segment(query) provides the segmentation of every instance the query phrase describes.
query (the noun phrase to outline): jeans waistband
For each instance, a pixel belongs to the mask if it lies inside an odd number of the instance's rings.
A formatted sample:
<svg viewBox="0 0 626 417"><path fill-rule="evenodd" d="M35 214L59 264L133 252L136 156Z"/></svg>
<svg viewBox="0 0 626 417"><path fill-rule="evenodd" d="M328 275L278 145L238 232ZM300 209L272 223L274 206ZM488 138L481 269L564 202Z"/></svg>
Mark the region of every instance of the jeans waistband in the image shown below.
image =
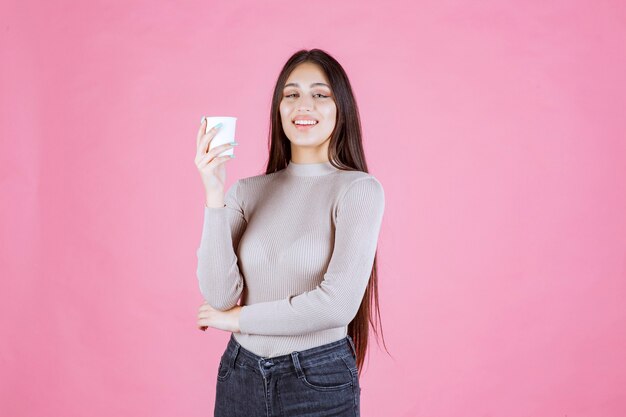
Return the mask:
<svg viewBox="0 0 626 417"><path fill-rule="evenodd" d="M256 369L260 368L277 370L282 369L292 368L295 362L300 366L310 366L321 363L333 358L344 357L351 354L356 359L356 352L353 340L349 335L339 340L315 347L279 356L269 358L257 355L241 346L231 334L228 344L224 353L224 357L228 362L230 366L233 366L236 360L243 364Z"/></svg>

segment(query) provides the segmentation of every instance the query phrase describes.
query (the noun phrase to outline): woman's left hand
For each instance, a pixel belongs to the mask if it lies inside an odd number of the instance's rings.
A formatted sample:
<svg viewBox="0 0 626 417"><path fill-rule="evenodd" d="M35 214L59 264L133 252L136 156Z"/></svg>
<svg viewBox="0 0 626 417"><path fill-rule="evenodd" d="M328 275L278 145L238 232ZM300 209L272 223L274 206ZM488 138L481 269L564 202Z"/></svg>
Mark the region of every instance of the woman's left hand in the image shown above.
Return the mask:
<svg viewBox="0 0 626 417"><path fill-rule="evenodd" d="M239 319L240 311L242 307L238 305L226 311L222 311L214 309L205 301L199 308L197 324L198 328L204 331L207 327L211 327L222 330L236 333L240 332L239 325Z"/></svg>

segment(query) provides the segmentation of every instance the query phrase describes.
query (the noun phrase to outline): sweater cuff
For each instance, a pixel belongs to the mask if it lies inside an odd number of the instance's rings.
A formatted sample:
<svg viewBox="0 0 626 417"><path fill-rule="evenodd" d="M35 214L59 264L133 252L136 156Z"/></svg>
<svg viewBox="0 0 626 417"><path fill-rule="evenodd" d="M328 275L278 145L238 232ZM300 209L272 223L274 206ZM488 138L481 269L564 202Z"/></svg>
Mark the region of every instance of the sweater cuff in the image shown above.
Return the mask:
<svg viewBox="0 0 626 417"><path fill-rule="evenodd" d="M244 305L242 307L240 311L239 320L239 325L240 333L247 334L251 334L251 330L253 330L249 328L250 323L249 322L250 315L248 314L249 310L248 306Z"/></svg>

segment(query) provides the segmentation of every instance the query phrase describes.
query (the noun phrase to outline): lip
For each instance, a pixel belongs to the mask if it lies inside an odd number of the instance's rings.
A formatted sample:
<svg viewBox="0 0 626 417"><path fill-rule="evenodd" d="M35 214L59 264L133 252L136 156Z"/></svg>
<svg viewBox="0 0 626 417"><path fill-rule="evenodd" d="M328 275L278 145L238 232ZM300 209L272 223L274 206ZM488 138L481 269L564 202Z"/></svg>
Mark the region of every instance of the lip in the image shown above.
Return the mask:
<svg viewBox="0 0 626 417"><path fill-rule="evenodd" d="M297 120L314 120L318 122L319 122L318 120L312 117L308 116L301 115L303 116L295 116L292 120L292 122L295 122Z"/></svg>
<svg viewBox="0 0 626 417"><path fill-rule="evenodd" d="M303 131L309 130L313 128L319 124L319 120L316 119L312 117L308 116L300 115L302 116L297 116L292 119L292 122L296 128L297 129ZM318 122L312 125L299 125L295 124L296 119L297 120L313 120Z"/></svg>
<svg viewBox="0 0 626 417"><path fill-rule="evenodd" d="M318 123L311 125L296 125L294 122L294 127L295 125L296 129L304 131L304 130L308 130L313 128L316 127L319 122Z"/></svg>

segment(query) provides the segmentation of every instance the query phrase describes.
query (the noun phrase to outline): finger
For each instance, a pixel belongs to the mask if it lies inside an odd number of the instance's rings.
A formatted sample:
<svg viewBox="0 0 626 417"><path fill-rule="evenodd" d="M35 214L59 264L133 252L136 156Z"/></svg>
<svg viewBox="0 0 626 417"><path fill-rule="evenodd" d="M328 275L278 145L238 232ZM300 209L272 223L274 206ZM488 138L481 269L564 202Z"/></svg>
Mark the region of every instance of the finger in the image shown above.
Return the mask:
<svg viewBox="0 0 626 417"><path fill-rule="evenodd" d="M202 137L205 133L206 125L206 117L204 116L202 116L201 122L197 135L197 146L198 146Z"/></svg>
<svg viewBox="0 0 626 417"><path fill-rule="evenodd" d="M226 143L224 144L218 145L210 149L206 154L210 154L216 156L229 149L234 148L237 144L238 143L233 140L233 142Z"/></svg>
<svg viewBox="0 0 626 417"><path fill-rule="evenodd" d="M219 122L218 124L214 126L206 132L206 134L201 137L199 145L199 151L205 153L207 152L210 146L210 143L217 133L221 125Z"/></svg>
<svg viewBox="0 0 626 417"><path fill-rule="evenodd" d="M207 154L207 155L204 159L200 161L198 165L200 169L202 169L207 166L210 165L214 167L215 167L233 158L234 156L229 155L218 157L212 157L211 155Z"/></svg>
<svg viewBox="0 0 626 417"><path fill-rule="evenodd" d="M234 154L233 156L229 155L225 155L225 156L216 157L212 158L206 158L205 161L201 161L200 166L200 168L204 168L206 166L211 165L212 167L216 167L227 161L228 161L234 157Z"/></svg>
<svg viewBox="0 0 626 417"><path fill-rule="evenodd" d="M215 135L221 126L221 124L219 123L211 128L207 130L208 122L205 116L203 116L197 137L197 153L206 152L207 148L206 141L210 141Z"/></svg>
<svg viewBox="0 0 626 417"><path fill-rule="evenodd" d="M213 308L207 303L205 303L200 306L199 305L199 310L201 311L211 309Z"/></svg>

